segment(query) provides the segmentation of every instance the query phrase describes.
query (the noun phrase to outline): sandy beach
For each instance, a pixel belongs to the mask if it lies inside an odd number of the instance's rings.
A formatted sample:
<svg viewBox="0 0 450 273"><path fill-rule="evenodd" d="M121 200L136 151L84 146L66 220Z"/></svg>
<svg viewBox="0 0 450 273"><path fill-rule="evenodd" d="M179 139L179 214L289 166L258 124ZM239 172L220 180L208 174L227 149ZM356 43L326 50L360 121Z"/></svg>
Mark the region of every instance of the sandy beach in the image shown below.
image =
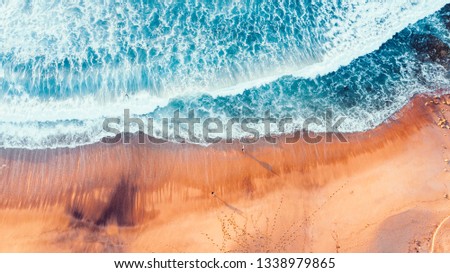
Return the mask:
<svg viewBox="0 0 450 273"><path fill-rule="evenodd" d="M450 95L435 97L422 95L416 97L398 113L373 130L345 135L347 143L339 142L335 137L331 143L309 144L303 141L287 145L280 136L276 145L261 141L245 147L244 153L239 144L218 144L207 147L188 144L145 145L139 144L96 144L74 148L40 150L0 149L0 251L5 252L450 252L450 238L450 161L450 131L446 119L450 118Z"/></svg>

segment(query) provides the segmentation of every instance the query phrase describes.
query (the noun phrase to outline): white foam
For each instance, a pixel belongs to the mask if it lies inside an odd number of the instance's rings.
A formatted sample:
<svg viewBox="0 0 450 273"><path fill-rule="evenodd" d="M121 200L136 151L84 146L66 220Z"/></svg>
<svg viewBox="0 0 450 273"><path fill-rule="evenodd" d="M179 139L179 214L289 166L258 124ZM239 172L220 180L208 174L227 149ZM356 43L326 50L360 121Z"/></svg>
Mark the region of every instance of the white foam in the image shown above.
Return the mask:
<svg viewBox="0 0 450 273"><path fill-rule="evenodd" d="M271 56L251 59L247 56L238 63L232 64L242 67L234 72L228 71L229 67L222 71L216 67L200 70L187 65L164 75L157 75L161 83L160 90L146 90L149 92L166 98L195 93L207 93L214 96L236 94L252 87L257 87L287 75L298 77L310 78L336 71L339 67L348 65L352 60L374 51L399 31L438 10L450 1L446 0L427 1L419 0L373 1L369 0L348 0L337 3L325 0L316 20L324 23L323 28L328 30L323 34L310 33L314 39L324 36L324 42L310 44L314 48L301 49L293 48L285 53L291 55L282 57L283 61L274 62ZM127 17L127 32L133 24L138 25L143 24L138 14L140 12L125 2L126 12L118 6L114 8L92 2L81 4L77 1L65 2L54 4L33 0L29 6L20 1L3 1L0 5L0 41L2 52L12 54L14 63L26 63L39 55L44 57L32 76L38 78L42 76L39 70L43 67L69 59L78 62L87 61L88 48L96 52L106 49L111 56L119 54L120 46L114 33L122 31L116 25L120 17ZM107 66L106 70L92 71L93 75L103 74L105 78L109 76L115 79L132 79L140 71L125 61L120 67ZM159 36L151 43L164 51L168 39L175 39L177 34L173 32ZM205 42L205 38L200 34L192 41L200 48ZM128 44L146 47L145 42L128 40ZM95 25L101 20L112 21L105 28ZM164 55L160 61L162 66L168 63L171 55ZM312 51L317 56L313 58L303 51ZM89 33L89 40L84 41L83 32ZM276 56L278 51L263 53ZM217 49L211 49L210 54L215 56ZM218 10L212 17L225 12ZM197 54L195 58L198 62L202 57ZM179 47L186 47L181 40ZM118 73L112 73L110 69L115 69ZM163 8L169 5L163 1ZM114 92L111 90L103 90L102 92Z"/></svg>
<svg viewBox="0 0 450 273"><path fill-rule="evenodd" d="M258 87L288 75L305 78L312 78L332 72L358 58L375 50L401 30L438 10L450 1L439 0L433 1L413 1L409 0L381 1L357 0L359 1L343 1L342 14L336 14L334 18L326 18L327 14L317 19L331 24L330 31L325 34L326 40L317 51L326 52L313 60L309 59L295 64L295 56L284 62L266 68L264 62L245 64L249 67L260 67L244 75L236 75L221 78L213 73L198 71L198 75L186 75L178 79L179 74L169 77L163 92L156 93L149 90L142 90L134 95L114 97L106 99L98 95L87 95L59 100L44 100L24 94L16 97L4 96L0 104L0 123L3 122L1 147L52 148L66 146L71 147L98 141L103 135L101 124L103 118L121 116L127 107L134 114L139 115L151 112L157 107L166 105L171 98L184 95L207 94L218 96L238 94L249 88ZM104 35L100 40L80 41L81 50L73 45L68 35L71 31L71 24L77 24L77 28L92 31L87 17L91 15L97 20L96 15L104 13L104 9L99 5L92 4L82 12L86 18L76 20L79 6L67 4L63 7L58 4L52 5L42 2L34 5L32 9L26 10L25 5L19 1L0 1L0 41L2 53L13 52L14 61L24 63L37 56L45 56L44 66L67 58L79 53L75 60L84 60L87 46L94 49L107 48L112 55L120 51L112 34L116 29L99 30L93 37ZM120 76L120 72L134 74L132 69L126 69L127 63L115 68L118 72L110 75ZM52 128L42 128L31 122L57 122L62 121ZM69 136L68 143L55 141L53 145L47 140L64 137ZM72 120L80 120L86 123L82 126L65 122ZM0 66L0 79L6 77L4 68ZM130 8L128 15L132 18L136 11ZM108 20L116 20L113 15L109 14ZM194 80L196 76L201 79L198 83ZM368 127L364 124L361 129Z"/></svg>
<svg viewBox="0 0 450 273"><path fill-rule="evenodd" d="M89 95L61 100L43 100L25 95L11 98L5 97L2 102L2 106L0 109L0 122L37 122L73 120L87 120L105 117L115 117L123 115L124 109L129 109L134 115L140 115L148 113L154 110L157 106L167 104L168 99L150 95L146 92L142 92L132 95L126 95L112 101L102 101L93 95Z"/></svg>
<svg viewBox="0 0 450 273"><path fill-rule="evenodd" d="M322 76L335 71L341 67L349 65L352 61L360 57L368 54L380 48L382 44L392 38L395 34L409 26L441 9L446 3L450 3L448 0L434 1L430 3L429 1L412 1L408 0L388 1L381 3L374 1L361 0L363 1L350 1L347 5L356 7L343 15L337 26L332 28L333 31L327 34L329 41L325 46L325 53L320 60L314 63L301 66L282 67L275 70L269 75L224 88L213 90L207 90L204 92L214 95L231 95L236 94L253 87L258 87L271 82L284 76L291 76L305 78L314 78L318 76ZM379 24L380 20L383 20L383 24Z"/></svg>

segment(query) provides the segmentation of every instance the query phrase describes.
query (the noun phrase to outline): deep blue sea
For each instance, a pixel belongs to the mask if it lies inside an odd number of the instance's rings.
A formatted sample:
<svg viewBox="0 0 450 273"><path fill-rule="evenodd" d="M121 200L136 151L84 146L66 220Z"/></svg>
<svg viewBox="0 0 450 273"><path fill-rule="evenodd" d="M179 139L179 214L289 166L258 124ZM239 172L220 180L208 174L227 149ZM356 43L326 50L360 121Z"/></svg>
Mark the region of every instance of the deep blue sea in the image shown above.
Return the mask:
<svg viewBox="0 0 450 273"><path fill-rule="evenodd" d="M324 0L180 1L93 1L72 0L68 1L0 0L0 148L41 148L74 147L96 142L108 134L101 128L105 118L122 117L124 109L129 109L133 117L154 118L156 125L164 117L170 118L176 109L184 116L192 108L200 118L214 117L224 121L233 117L262 117L268 109L275 118L292 117L293 123L287 130L302 129L303 120L320 115L330 107L336 116L346 116L340 130L348 132L369 130L380 124L405 105L414 94L450 89L447 47L450 43L450 9L447 0ZM322 131L327 129L317 125L313 130Z"/></svg>

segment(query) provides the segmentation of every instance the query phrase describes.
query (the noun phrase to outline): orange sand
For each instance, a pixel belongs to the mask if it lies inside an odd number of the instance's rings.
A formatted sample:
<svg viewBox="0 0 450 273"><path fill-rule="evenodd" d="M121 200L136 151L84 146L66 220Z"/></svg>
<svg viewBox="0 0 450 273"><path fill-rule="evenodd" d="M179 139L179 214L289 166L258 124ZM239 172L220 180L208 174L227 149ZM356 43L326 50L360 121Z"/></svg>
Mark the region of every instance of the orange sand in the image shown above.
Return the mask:
<svg viewBox="0 0 450 273"><path fill-rule="evenodd" d="M445 162L450 156L450 130L440 127L439 118L450 117L450 96L443 96L430 103L431 97L420 96L414 99L397 114L376 129L361 133L347 134L348 143L332 142L312 145L301 141L295 144L285 144L282 139L275 145L262 142L247 146L244 154L237 143L232 145L218 144L207 148L188 144L143 145L99 144L70 149L38 150L0 149L0 231L0 252L219 252L223 251L258 252L429 252L434 237L434 252L450 252L450 221L442 222L450 213L450 162Z"/></svg>

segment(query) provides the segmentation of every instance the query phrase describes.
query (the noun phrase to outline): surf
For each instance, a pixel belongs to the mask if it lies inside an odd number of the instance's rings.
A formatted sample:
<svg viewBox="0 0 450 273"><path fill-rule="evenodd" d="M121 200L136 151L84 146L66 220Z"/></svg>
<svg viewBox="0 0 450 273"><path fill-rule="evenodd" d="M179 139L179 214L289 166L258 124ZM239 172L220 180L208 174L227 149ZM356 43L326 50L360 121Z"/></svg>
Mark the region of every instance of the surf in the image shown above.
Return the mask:
<svg viewBox="0 0 450 273"><path fill-rule="evenodd" d="M399 1L394 3L373 1L339 2L329 1L315 5L308 2L249 2L219 1L201 4L173 4L163 1L147 3L128 1L117 4L108 1L105 5L90 3L50 3L3 1L0 5L0 10L4 16L0 33L1 53L0 81L1 91L0 122L2 129L0 147L43 148L70 147L96 142L102 137L101 122L105 117L118 117L124 108L131 109L133 115L155 117L193 104L207 116L226 118L236 115L260 115L265 105L279 116L291 114L299 125L306 116L317 114L312 104L329 104L336 93L342 92L335 106L340 114L351 114L345 131L365 130L374 126L401 107L414 92L402 92L396 97L379 92L392 102L390 107L375 109L370 104L355 105L351 112L347 106L355 99L344 93L347 79L343 75L353 70L356 78L366 74L363 62L370 63L375 70L379 64L372 62L377 56L372 55L404 29L414 29L418 21L437 12L448 1ZM334 83L339 91L328 90L326 86ZM432 16L427 21L433 22L439 20ZM396 58L407 52L400 52ZM363 120L364 115L372 116ZM275 100L277 105L269 104Z"/></svg>

